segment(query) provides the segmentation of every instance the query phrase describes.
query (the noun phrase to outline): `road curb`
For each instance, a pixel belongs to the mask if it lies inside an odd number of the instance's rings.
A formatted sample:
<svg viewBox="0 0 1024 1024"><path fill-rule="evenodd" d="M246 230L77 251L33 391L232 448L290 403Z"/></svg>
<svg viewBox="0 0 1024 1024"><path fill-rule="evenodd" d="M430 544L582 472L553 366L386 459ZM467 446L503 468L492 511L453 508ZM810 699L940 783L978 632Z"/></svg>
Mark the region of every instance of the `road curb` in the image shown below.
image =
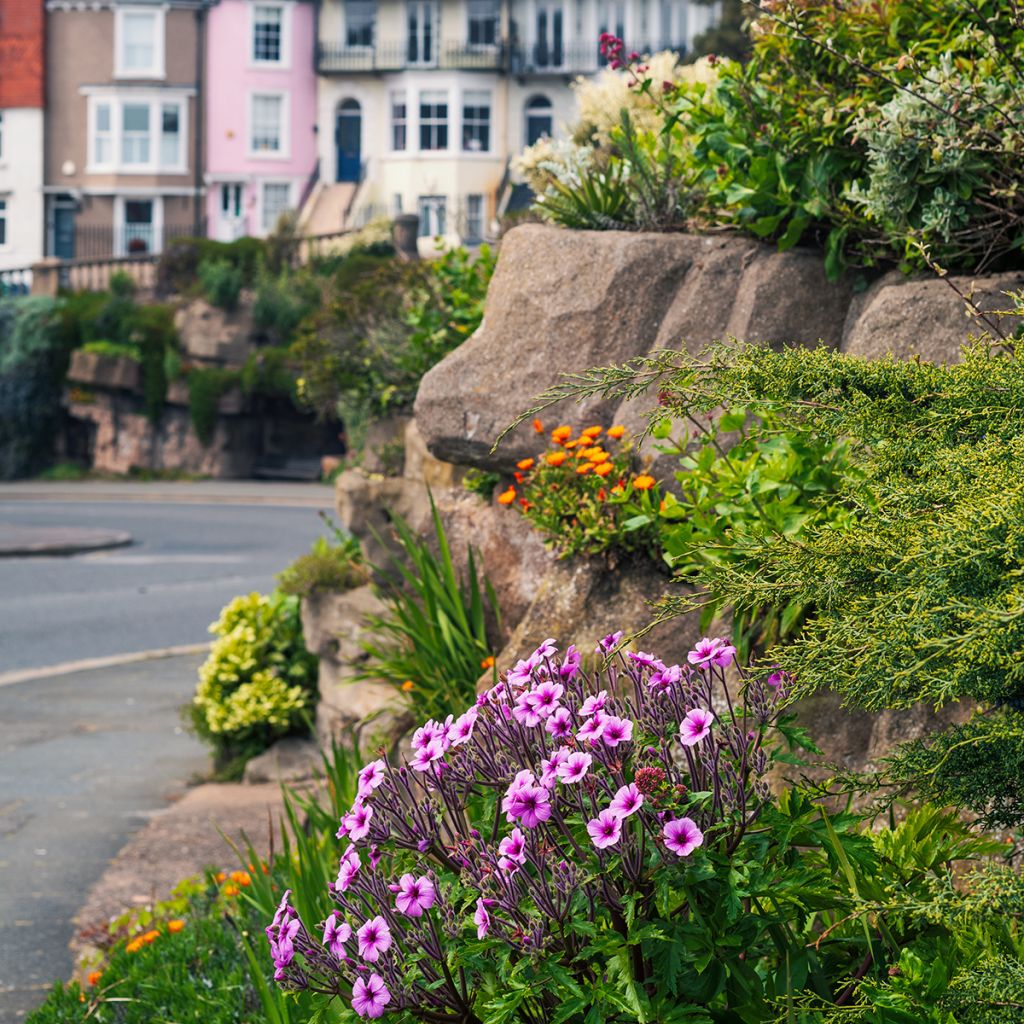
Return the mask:
<svg viewBox="0 0 1024 1024"><path fill-rule="evenodd" d="M0 558L59 556L64 556L110 549L130 545L133 541L132 535L124 531L67 527L28 527L11 524L0 523Z"/></svg>
<svg viewBox="0 0 1024 1024"><path fill-rule="evenodd" d="M209 643L202 643L156 649L68 662L45 667L16 670L0 674L0 687L37 680L95 670L178 656L201 654L209 649Z"/></svg>

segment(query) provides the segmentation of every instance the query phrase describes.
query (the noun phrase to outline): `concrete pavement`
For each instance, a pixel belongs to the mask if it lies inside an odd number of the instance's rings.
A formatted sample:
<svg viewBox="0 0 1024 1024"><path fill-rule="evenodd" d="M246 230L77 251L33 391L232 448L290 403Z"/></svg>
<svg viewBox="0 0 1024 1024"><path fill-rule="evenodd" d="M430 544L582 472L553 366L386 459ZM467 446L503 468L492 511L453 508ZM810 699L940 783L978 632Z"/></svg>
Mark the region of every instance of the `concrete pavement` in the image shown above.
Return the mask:
<svg viewBox="0 0 1024 1024"><path fill-rule="evenodd" d="M168 803L184 794L188 780L208 767L207 751L181 727L180 707L191 697L201 656L192 655L81 673L0 688L0 1023L13 1024L30 1007L38 1004L54 980L69 977L72 966L68 943L73 933L72 919L88 891L131 834Z"/></svg>
<svg viewBox="0 0 1024 1024"><path fill-rule="evenodd" d="M0 557L66 556L127 545L131 543L131 535L123 531L106 530L98 528L23 526L0 521Z"/></svg>
<svg viewBox="0 0 1024 1024"><path fill-rule="evenodd" d="M97 502L145 502L149 503L255 505L286 507L329 508L333 507L333 488L327 484L272 481L230 481L216 480L194 481L125 481L86 480L72 482L50 481L22 481L0 484L0 502L41 501L80 503Z"/></svg>

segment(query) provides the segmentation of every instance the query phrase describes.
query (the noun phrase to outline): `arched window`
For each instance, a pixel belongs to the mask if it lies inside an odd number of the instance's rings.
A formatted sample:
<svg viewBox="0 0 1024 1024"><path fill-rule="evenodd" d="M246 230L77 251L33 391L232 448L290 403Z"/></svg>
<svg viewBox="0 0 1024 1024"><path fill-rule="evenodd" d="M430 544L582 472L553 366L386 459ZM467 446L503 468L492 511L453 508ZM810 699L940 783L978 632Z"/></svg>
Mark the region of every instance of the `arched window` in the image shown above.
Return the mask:
<svg viewBox="0 0 1024 1024"><path fill-rule="evenodd" d="M540 95L535 95L526 102L526 145L532 145L544 137L551 137L553 133L553 110L551 102L547 97Z"/></svg>

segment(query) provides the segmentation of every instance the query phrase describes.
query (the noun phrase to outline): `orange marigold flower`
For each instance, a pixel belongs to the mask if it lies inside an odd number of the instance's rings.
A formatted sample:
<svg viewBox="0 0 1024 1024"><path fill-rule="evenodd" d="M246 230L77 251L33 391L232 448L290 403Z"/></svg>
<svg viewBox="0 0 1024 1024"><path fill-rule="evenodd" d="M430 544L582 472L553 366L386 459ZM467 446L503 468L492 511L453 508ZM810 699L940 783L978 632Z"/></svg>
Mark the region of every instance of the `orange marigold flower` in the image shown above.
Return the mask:
<svg viewBox="0 0 1024 1024"><path fill-rule="evenodd" d="M606 490L602 487L597 494L597 499L600 501L605 501L607 498L607 494Z"/></svg>
<svg viewBox="0 0 1024 1024"><path fill-rule="evenodd" d="M525 478L521 472L517 471L513 475L517 483L522 484Z"/></svg>
<svg viewBox="0 0 1024 1024"><path fill-rule="evenodd" d="M525 472L529 470L534 466L535 462L534 458L525 458L517 463L517 468Z"/></svg>
<svg viewBox="0 0 1024 1024"><path fill-rule="evenodd" d="M565 451L554 451L549 453L544 457L547 464L556 467L562 465L565 461L567 457Z"/></svg>
<svg viewBox="0 0 1024 1024"><path fill-rule="evenodd" d="M513 486L509 486L505 491L500 494L497 500L499 504L505 505L509 505L515 501L516 495L516 491Z"/></svg>
<svg viewBox="0 0 1024 1024"><path fill-rule="evenodd" d="M564 442L564 447L567 449L571 449L576 447L581 441L575 439Z"/></svg>
<svg viewBox="0 0 1024 1024"><path fill-rule="evenodd" d="M525 498L520 498L519 503L524 510L528 510L532 508L533 504Z"/></svg>
<svg viewBox="0 0 1024 1024"><path fill-rule="evenodd" d="M585 462L576 468L577 474L584 475L590 472L594 468L594 464L591 462Z"/></svg>
<svg viewBox="0 0 1024 1024"><path fill-rule="evenodd" d="M495 662L495 658L492 656L488 656L481 661L480 666L483 669L488 669L494 666Z"/></svg>
<svg viewBox="0 0 1024 1024"><path fill-rule="evenodd" d="M538 433L544 433L544 428L543 424L541 420L535 418L532 422L533 429Z"/></svg>
<svg viewBox="0 0 1024 1024"><path fill-rule="evenodd" d="M146 932L140 937L145 944L151 944L156 941L156 939L160 937L160 932L154 929Z"/></svg>
<svg viewBox="0 0 1024 1024"><path fill-rule="evenodd" d="M600 435L603 431L603 427L595 425L587 428L581 432L581 436L593 439Z"/></svg>
<svg viewBox="0 0 1024 1024"><path fill-rule="evenodd" d="M227 876L225 872L222 871L217 873L214 877L215 882L219 884L224 882L226 880Z"/></svg>
<svg viewBox="0 0 1024 1024"><path fill-rule="evenodd" d="M620 484L615 484L611 489L611 493L616 495L624 493L624 487Z"/></svg>
<svg viewBox="0 0 1024 1024"><path fill-rule="evenodd" d="M604 461L595 466L594 472L598 475L602 477L608 476L614 469L614 465L610 462Z"/></svg>
<svg viewBox="0 0 1024 1024"><path fill-rule="evenodd" d="M98 970L94 970L87 975L87 984L90 986L95 986L100 980L102 976L102 971Z"/></svg>
<svg viewBox="0 0 1024 1024"><path fill-rule="evenodd" d="M663 498L659 504L659 511L663 512L667 506L667 500Z"/></svg>
<svg viewBox="0 0 1024 1024"><path fill-rule="evenodd" d="M413 681L406 679L401 685L401 690L404 692L409 692L414 689L414 685Z"/></svg>
<svg viewBox="0 0 1024 1024"><path fill-rule="evenodd" d="M185 921L181 919L174 919L169 921L167 927L169 933L174 934L183 930L185 926Z"/></svg>
<svg viewBox="0 0 1024 1024"><path fill-rule="evenodd" d="M237 885L233 884L224 885L223 892L225 896L232 897L239 895L241 890Z"/></svg>
<svg viewBox="0 0 1024 1024"><path fill-rule="evenodd" d="M625 427L621 425L614 425L608 429L607 436L616 440L622 437L625 432Z"/></svg>
<svg viewBox="0 0 1024 1024"><path fill-rule="evenodd" d="M243 887L248 887L251 883L251 879L249 874L244 871L233 871L230 876L233 882Z"/></svg>
<svg viewBox="0 0 1024 1024"><path fill-rule="evenodd" d="M633 483L634 489L644 491L651 489L655 484L655 479L651 476L647 474L641 474L634 478Z"/></svg>
<svg viewBox="0 0 1024 1024"><path fill-rule="evenodd" d="M566 425L560 425L551 432L551 438L554 443L561 444L568 440L572 434L572 430L570 426Z"/></svg>
<svg viewBox="0 0 1024 1024"><path fill-rule="evenodd" d="M139 951L143 947L144 943L142 938L138 937L127 943L125 948L126 952L132 954Z"/></svg>

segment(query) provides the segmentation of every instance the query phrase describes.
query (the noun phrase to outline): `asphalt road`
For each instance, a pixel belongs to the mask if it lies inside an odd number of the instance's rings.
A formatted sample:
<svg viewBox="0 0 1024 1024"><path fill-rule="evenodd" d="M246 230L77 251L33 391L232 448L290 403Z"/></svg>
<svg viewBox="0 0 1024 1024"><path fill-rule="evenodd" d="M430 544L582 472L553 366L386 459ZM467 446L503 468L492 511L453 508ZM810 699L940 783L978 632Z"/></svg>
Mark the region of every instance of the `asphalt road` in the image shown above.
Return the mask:
<svg viewBox="0 0 1024 1024"><path fill-rule="evenodd" d="M0 491L0 521L30 526L84 526L129 531L136 542L128 547L73 557L0 559L0 675L16 670L145 650L200 643L209 639L207 628L227 601L237 594L272 588L275 575L325 531L315 509L215 504L165 504L146 501L73 503L16 500L5 502ZM333 492L323 487L324 509L329 509Z"/></svg>
<svg viewBox="0 0 1024 1024"><path fill-rule="evenodd" d="M130 531L136 542L130 547L75 557L0 558L0 1024L13 1024L42 999L53 980L70 976L71 919L108 862L147 817L181 794L189 779L209 766L205 750L181 728L180 709L192 693L201 656L181 656L3 683L15 671L203 642L222 605L236 594L272 588L275 575L325 531L315 508L256 505L164 503L141 491L139 501L5 501L0 489L0 522L39 526L89 526ZM322 488L324 507L330 506L331 490Z"/></svg>

